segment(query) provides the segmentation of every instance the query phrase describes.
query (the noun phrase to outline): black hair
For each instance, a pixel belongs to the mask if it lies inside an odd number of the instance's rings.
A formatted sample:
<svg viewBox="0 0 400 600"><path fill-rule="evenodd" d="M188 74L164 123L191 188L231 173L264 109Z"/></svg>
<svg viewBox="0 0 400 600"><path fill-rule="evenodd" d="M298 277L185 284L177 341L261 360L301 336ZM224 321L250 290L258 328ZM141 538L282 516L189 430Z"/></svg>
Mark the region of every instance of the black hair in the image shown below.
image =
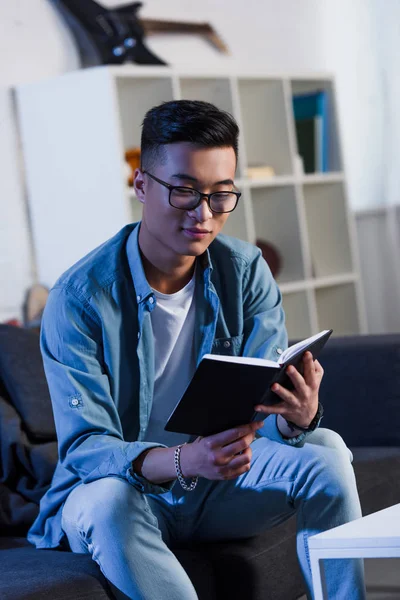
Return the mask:
<svg viewBox="0 0 400 600"><path fill-rule="evenodd" d="M208 102L187 100L176 100L163 103L150 109L146 114L143 122L141 140L141 158L142 168L149 170L155 166L157 162L163 162L164 145L180 142L188 142L203 148L232 147L235 153L237 162L238 154L238 142L239 128L233 116L229 113L220 109Z"/></svg>

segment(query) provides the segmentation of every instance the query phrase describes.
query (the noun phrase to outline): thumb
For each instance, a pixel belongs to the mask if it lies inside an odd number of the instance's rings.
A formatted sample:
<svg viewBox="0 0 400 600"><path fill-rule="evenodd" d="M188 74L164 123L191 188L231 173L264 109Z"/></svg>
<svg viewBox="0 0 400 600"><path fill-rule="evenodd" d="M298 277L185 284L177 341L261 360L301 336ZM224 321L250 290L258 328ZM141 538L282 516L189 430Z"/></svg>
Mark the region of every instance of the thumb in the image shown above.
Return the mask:
<svg viewBox="0 0 400 600"><path fill-rule="evenodd" d="M277 409L276 405L266 405L260 404L262 405L255 405L254 408L255 411L261 413L266 416L273 415L271 414L276 414L280 411Z"/></svg>

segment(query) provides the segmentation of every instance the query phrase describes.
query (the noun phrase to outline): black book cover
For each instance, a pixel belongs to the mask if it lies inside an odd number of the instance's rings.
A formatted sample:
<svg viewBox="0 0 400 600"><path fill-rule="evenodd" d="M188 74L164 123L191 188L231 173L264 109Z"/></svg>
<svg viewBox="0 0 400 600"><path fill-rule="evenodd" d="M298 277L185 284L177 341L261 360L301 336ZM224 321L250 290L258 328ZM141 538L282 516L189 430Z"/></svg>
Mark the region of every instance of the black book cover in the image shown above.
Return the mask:
<svg viewBox="0 0 400 600"><path fill-rule="evenodd" d="M320 337L301 349L280 366L265 366L211 359L206 357L201 361L187 389L168 419L165 430L174 432L200 436L208 436L252 421L266 419L265 415L254 412L254 405L263 403L267 405L278 404L281 400L270 388L275 381L289 389L294 388L285 370L288 365L293 365L301 371L303 353L309 349L316 359L333 331L329 330Z"/></svg>

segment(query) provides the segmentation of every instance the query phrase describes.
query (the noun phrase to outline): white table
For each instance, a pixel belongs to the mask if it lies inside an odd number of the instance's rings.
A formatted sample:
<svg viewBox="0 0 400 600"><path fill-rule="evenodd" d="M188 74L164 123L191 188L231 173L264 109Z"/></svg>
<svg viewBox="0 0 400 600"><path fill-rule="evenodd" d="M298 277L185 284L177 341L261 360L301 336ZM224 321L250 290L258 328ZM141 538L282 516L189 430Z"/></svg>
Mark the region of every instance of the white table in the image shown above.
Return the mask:
<svg viewBox="0 0 400 600"><path fill-rule="evenodd" d="M320 561L322 559L365 558L377 558L400 557L400 503L388 508L316 535L309 538L309 545L313 584L315 600L327 600L327 596L322 576Z"/></svg>

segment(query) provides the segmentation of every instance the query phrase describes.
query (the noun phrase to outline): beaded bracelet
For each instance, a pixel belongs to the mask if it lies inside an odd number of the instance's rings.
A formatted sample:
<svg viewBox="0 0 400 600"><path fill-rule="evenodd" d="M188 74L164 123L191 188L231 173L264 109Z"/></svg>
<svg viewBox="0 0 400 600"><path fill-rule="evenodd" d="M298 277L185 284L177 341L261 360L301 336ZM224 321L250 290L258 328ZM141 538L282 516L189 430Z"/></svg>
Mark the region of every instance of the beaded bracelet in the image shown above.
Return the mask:
<svg viewBox="0 0 400 600"><path fill-rule="evenodd" d="M180 444L175 450L174 455L174 461L177 477L180 484L185 491L193 491L197 485L198 481L198 477L193 477L190 485L187 485L184 478L181 468L180 461L180 457L181 449L184 444Z"/></svg>

